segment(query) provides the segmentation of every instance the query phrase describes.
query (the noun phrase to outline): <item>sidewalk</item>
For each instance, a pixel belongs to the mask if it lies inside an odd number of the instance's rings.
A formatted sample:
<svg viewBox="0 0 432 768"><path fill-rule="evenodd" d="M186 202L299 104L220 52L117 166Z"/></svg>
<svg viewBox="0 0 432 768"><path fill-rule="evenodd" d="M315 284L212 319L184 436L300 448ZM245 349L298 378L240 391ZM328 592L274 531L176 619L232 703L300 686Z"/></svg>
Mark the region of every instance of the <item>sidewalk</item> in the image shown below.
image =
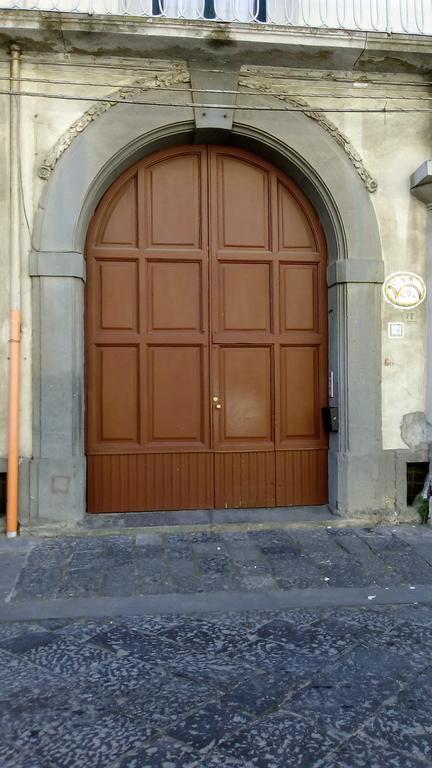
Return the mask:
<svg viewBox="0 0 432 768"><path fill-rule="evenodd" d="M401 527L372 529L299 529L208 533L108 535L1 541L0 618L0 768L277 768L430 768L432 762L432 532L427 527Z"/></svg>
<svg viewBox="0 0 432 768"><path fill-rule="evenodd" d="M425 526L397 526L371 529L335 528L299 528L250 531L201 532L184 534L136 533L132 535L105 535L40 539L22 537L15 541L3 540L0 545L3 565L0 581L0 618L42 618L120 615L178 610L187 611L308 607L323 605L362 605L432 601L432 531Z"/></svg>

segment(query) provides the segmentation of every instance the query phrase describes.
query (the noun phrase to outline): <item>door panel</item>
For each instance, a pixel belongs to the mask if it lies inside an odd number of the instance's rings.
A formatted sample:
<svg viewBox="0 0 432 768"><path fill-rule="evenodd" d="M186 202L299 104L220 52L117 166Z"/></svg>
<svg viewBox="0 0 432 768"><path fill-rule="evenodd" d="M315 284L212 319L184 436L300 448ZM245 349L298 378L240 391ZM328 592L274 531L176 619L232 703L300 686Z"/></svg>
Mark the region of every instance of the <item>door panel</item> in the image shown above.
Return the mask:
<svg viewBox="0 0 432 768"><path fill-rule="evenodd" d="M202 205L201 184L202 180L201 165L201 153L183 153L166 161L165 157L151 166L145 175L145 192L147 220L146 244L147 248L193 248L197 249L201 248Z"/></svg>
<svg viewBox="0 0 432 768"><path fill-rule="evenodd" d="M211 508L214 504L213 454L207 453L158 453L89 455L87 459L87 502L89 511L106 512L133 512L148 510L189 509L202 509Z"/></svg>
<svg viewBox="0 0 432 768"><path fill-rule="evenodd" d="M115 247L120 245L133 247L137 247L137 188L136 177L134 176L120 186L113 197L105 212L98 235L98 244L104 246L111 246Z"/></svg>
<svg viewBox="0 0 432 768"><path fill-rule="evenodd" d="M318 264L311 264L281 263L280 268L280 304L281 314L280 325L282 333L297 330L318 332Z"/></svg>
<svg viewBox="0 0 432 768"><path fill-rule="evenodd" d="M238 508L271 507L276 505L275 472L275 455L274 451L258 452L237 452L215 453L215 508Z"/></svg>
<svg viewBox="0 0 432 768"><path fill-rule="evenodd" d="M98 260L99 303L100 321L100 330L113 331L138 331L139 305L138 278L138 266L137 261L114 261Z"/></svg>
<svg viewBox="0 0 432 768"><path fill-rule="evenodd" d="M220 149L214 152L210 149L215 162L212 182L216 185L216 197L213 210L216 215L217 229L217 239L215 244L218 250L227 249L270 249L269 173L257 164L256 165L232 152L226 152Z"/></svg>
<svg viewBox="0 0 432 768"><path fill-rule="evenodd" d="M87 242L86 351L88 510L97 512L263 506L324 503L327 498L327 437L322 430L320 408L327 403L327 327L325 242L319 222L307 199L290 180L267 162L237 148L185 146L154 153L125 172L104 195L90 225Z"/></svg>
<svg viewBox="0 0 432 768"><path fill-rule="evenodd" d="M309 220L304 209L299 201L285 185L278 179L277 186L278 208L278 251L298 249L316 250L316 240Z"/></svg>
<svg viewBox="0 0 432 768"><path fill-rule="evenodd" d="M203 415L208 402L204 402L204 361L201 347L174 347L165 345L158 347L149 347L148 352L148 402L149 424L148 447L160 442L175 443L178 450L180 444L199 443L204 447L205 429Z"/></svg>
<svg viewBox="0 0 432 768"><path fill-rule="evenodd" d="M328 453L327 449L276 451L276 506L315 505L325 504L328 500L328 479L327 475Z"/></svg>
<svg viewBox="0 0 432 768"><path fill-rule="evenodd" d="M200 262L163 261L161 262L149 261L148 305L149 309L149 331L192 331L203 331L202 295L203 291L202 274L202 266Z"/></svg>
<svg viewBox="0 0 432 768"><path fill-rule="evenodd" d="M281 430L281 443L295 439L309 439L320 438L320 421L318 380L319 376L318 361L318 350L313 347L282 347L280 351L281 360L280 373L281 410L280 416Z"/></svg>
<svg viewBox="0 0 432 768"><path fill-rule="evenodd" d="M100 440L104 442L115 442L124 441L135 444L139 443L139 404L139 349L133 346L121 347L104 346L98 348L97 353L98 364L97 373L100 384L100 392L98 420L100 427Z"/></svg>
<svg viewBox="0 0 432 768"><path fill-rule="evenodd" d="M220 277L220 284L219 288L220 304L218 318L222 324L218 331L271 331L271 323L270 307L271 299L271 265L267 263L255 263L243 262L229 263L219 262L218 268Z"/></svg>
<svg viewBox="0 0 432 768"><path fill-rule="evenodd" d="M220 409L215 409L215 447L248 448L259 445L270 448L273 444L272 425L272 375L271 350L267 347L245 347L237 346L215 347L215 380L220 384L216 394L219 398Z"/></svg>

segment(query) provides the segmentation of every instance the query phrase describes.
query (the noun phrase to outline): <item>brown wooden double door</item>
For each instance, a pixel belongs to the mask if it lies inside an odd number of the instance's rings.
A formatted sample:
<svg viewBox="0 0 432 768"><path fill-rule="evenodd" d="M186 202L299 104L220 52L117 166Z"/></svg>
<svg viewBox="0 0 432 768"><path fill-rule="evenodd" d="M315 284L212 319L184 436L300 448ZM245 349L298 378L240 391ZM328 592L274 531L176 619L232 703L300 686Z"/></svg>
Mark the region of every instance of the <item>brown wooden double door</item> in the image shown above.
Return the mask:
<svg viewBox="0 0 432 768"><path fill-rule="evenodd" d="M240 149L188 145L151 155L125 172L105 194L90 224L87 245L86 359L88 490L88 511L95 512L276 506L325 503L327 499L327 438L321 426L321 409L327 398L327 361L326 254L322 229L310 204L290 179L262 159Z"/></svg>

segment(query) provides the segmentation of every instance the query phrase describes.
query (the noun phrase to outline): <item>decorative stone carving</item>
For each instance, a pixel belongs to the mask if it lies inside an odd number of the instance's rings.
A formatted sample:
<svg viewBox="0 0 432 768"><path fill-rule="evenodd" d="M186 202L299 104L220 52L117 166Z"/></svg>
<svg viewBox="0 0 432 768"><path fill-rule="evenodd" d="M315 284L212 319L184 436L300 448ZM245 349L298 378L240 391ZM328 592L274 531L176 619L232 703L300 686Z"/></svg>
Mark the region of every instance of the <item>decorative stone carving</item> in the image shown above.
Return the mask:
<svg viewBox="0 0 432 768"><path fill-rule="evenodd" d="M79 118L68 129L52 148L39 168L38 175L41 179L48 179L59 159L75 138L92 122L118 102L124 100L134 99L140 94L151 89L167 87L190 82L190 72L183 67L177 67L165 72L149 73L137 80L129 86L124 86L114 92L103 101L94 104Z"/></svg>
<svg viewBox="0 0 432 768"><path fill-rule="evenodd" d="M108 96L104 100L93 104L76 120L51 149L38 170L38 176L42 179L48 179L59 159L75 138L79 134L92 122L118 102L124 100L134 99L140 94L151 89L162 88L184 83L190 83L190 72L182 66L163 72L154 73L150 72L130 85L122 87ZM269 94L302 112L309 118L319 124L344 151L350 160L369 192L375 192L377 188L377 183L365 166L361 157L348 139L324 113L318 110L313 110L306 100L298 97L288 96L277 91L287 86L278 86L269 78L258 77L249 75L240 78L239 85L263 93Z"/></svg>
<svg viewBox="0 0 432 768"><path fill-rule="evenodd" d="M349 140L337 127L332 121L328 119L322 111L314 110L307 101L301 98L288 96L283 93L278 92L281 88L286 89L286 85L278 86L271 79L267 78L252 76L245 76L240 79L239 85L254 90L272 95L282 101L302 112L309 118L319 124L345 152L363 182L370 193L376 192L378 186L377 182L368 171L361 157Z"/></svg>

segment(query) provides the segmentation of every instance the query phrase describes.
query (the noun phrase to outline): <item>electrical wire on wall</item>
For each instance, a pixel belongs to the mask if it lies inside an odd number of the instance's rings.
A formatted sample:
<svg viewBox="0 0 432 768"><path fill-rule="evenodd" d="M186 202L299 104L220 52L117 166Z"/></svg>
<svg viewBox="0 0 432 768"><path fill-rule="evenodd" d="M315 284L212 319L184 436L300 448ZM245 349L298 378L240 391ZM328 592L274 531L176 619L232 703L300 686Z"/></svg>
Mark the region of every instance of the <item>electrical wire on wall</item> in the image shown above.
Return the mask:
<svg viewBox="0 0 432 768"><path fill-rule="evenodd" d="M205 93L210 94L243 96L241 95L292 98L306 98L364 100L397 100L402 101L407 100L432 101L432 95L420 95L376 94L355 93L349 94L344 93L312 92L295 92L277 91L270 93L250 89L244 91L224 89L200 88L187 88L163 86L158 88L159 91L178 93ZM65 85L73 87L82 87L113 88L112 83L88 81L75 81L60 79L22 77L19 82L23 83L57 85ZM139 90L141 86L135 83L119 86ZM0 75L0 81L9 81L9 77Z"/></svg>
<svg viewBox="0 0 432 768"><path fill-rule="evenodd" d="M303 105L299 106L286 105L281 107L243 104L196 103L190 104L182 102L166 102L128 98L117 98L109 95L102 97L93 95L85 96L79 95L51 94L44 92L20 91L12 91L0 89L0 95L19 95L23 97L27 97L58 100L108 103L112 105L121 104L128 104L148 106L186 108L192 106L199 109L215 109L230 110L234 108L252 111L277 112L328 113L356 113L369 114L414 113L432 113L432 107L388 107L388 106L368 108L352 107L328 107ZM259 94L270 97L278 98L279 94L275 93ZM130 89L136 88L139 92L141 86L118 86ZM241 92L242 97L250 97L249 92ZM286 98L296 98L297 94L292 94ZM388 97L384 96L381 99L387 101ZM147 93L153 89L147 88ZM158 91L163 91L163 88L158 88Z"/></svg>
<svg viewBox="0 0 432 768"><path fill-rule="evenodd" d="M137 63L123 64L101 63L93 61L89 62L82 62L72 61L68 58L53 61L23 56L23 63L30 65L52 68L62 67L62 68L102 70L112 69L121 72L127 71L153 73L171 71L175 71L184 66L190 72L202 72L210 74L234 74L242 76L261 76L265 73L265 69L246 66L241 70L235 70L189 66L180 60L168 66L158 62L149 61L146 66ZM309 74L305 74L299 70L283 72L272 70L268 72L273 81L282 80L294 80L327 84L335 84L348 87L366 87L370 85L383 85L387 87L432 87L432 81L426 80L390 80L382 79L361 73L352 72L347 76L342 76L327 70L320 76ZM21 81L36 81L45 82L38 78L21 78ZM8 64L8 60L0 58L0 63ZM77 84L74 81L66 81L61 82ZM46 82L56 82L47 78ZM9 77L0 77L1 81ZM98 82L93 85L103 85Z"/></svg>
<svg viewBox="0 0 432 768"><path fill-rule="evenodd" d="M155 65L145 67L130 65L93 64L73 63L69 61L55 62L35 61L26 62L28 66L51 68L64 68L68 69L82 68L94 70L116 70L120 73L141 73L154 74L180 71L184 69L191 73L196 72L212 75L217 74L231 74L243 77L262 77L268 74L273 82L280 81L298 81L302 83L316 82L326 86L333 85L348 88L366 88L370 86L384 86L394 88L406 87L413 88L432 88L432 81L426 80L413 81L393 80L379 80L367 77L338 78L334 76L328 77L324 72L322 76L307 75L288 72L279 75L270 70L269 72L248 70L244 71L227 71L212 69L190 67L185 64L171 67L167 66L163 67ZM37 82L77 84L77 80L58 80L51 78L27 77L21 77L20 82ZM113 86L111 83L81 81L81 84L87 84L99 86ZM9 80L9 75L1 75L0 80ZM362 94L354 94L358 97Z"/></svg>

